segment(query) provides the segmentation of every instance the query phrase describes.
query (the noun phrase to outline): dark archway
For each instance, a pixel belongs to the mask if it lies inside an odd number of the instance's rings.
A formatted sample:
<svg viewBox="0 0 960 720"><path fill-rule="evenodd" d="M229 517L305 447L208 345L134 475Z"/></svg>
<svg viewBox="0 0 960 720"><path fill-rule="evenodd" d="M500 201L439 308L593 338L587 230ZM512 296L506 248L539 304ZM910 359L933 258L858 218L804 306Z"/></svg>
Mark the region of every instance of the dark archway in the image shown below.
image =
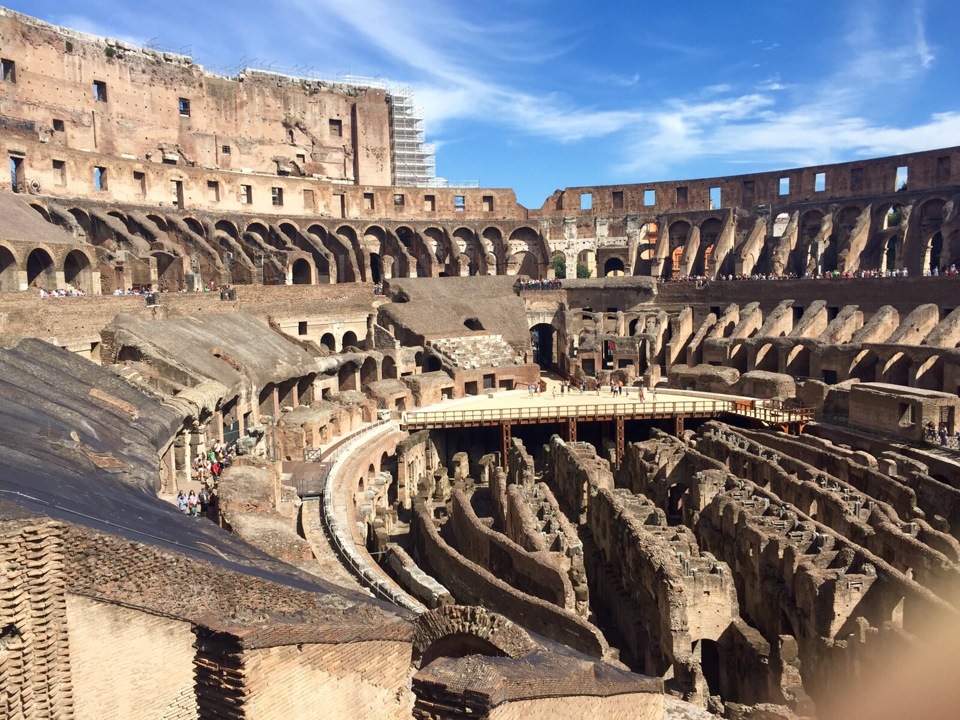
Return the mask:
<svg viewBox="0 0 960 720"><path fill-rule="evenodd" d="M294 261L292 268L292 284L297 285L307 285L312 284L312 269L308 261L302 258L300 258Z"/></svg>
<svg viewBox="0 0 960 720"><path fill-rule="evenodd" d="M320 340L320 344L330 352L336 352L335 341L335 336L331 333L324 333Z"/></svg>
<svg viewBox="0 0 960 720"><path fill-rule="evenodd" d="M612 257L607 260L604 265L604 275L610 277L617 277L625 275L625 266L623 262L620 258Z"/></svg>
<svg viewBox="0 0 960 720"><path fill-rule="evenodd" d="M38 288L51 291L56 289L56 272L53 261L49 253L41 248L37 248L30 253L27 262L27 281L29 287Z"/></svg>
<svg viewBox="0 0 960 720"><path fill-rule="evenodd" d="M11 292L19 290L19 274L15 257L12 252L6 247L0 245L0 292Z"/></svg>
<svg viewBox="0 0 960 720"><path fill-rule="evenodd" d="M89 295L93 292L92 269L89 259L84 253L79 250L73 250L66 257L64 261L64 280L66 284Z"/></svg>
<svg viewBox="0 0 960 720"><path fill-rule="evenodd" d="M341 346L344 350L349 347L358 347L358 339L356 334L352 331L348 331L343 335L342 342L342 346Z"/></svg>
<svg viewBox="0 0 960 720"><path fill-rule="evenodd" d="M533 350L534 362L546 369L554 367L557 363L554 338L555 334L555 329L552 325L545 323L540 323L531 328L531 342Z"/></svg>
<svg viewBox="0 0 960 720"><path fill-rule="evenodd" d="M383 278L383 269L381 256L377 253L370 253L370 279L372 283L377 284L381 283Z"/></svg>
<svg viewBox="0 0 960 720"><path fill-rule="evenodd" d="M179 259L168 253L160 252L153 253L156 261L157 275L157 285L160 290L166 292L179 292L183 287L182 264Z"/></svg>

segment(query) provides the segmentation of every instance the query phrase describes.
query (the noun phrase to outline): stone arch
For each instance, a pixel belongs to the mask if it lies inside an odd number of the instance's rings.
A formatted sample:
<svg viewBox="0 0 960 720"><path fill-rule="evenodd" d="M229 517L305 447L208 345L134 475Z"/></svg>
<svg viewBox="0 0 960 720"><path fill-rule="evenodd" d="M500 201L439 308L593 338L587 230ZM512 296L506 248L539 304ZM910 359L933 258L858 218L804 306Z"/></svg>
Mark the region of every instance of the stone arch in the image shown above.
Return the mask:
<svg viewBox="0 0 960 720"><path fill-rule="evenodd" d="M359 343L357 335L352 331L346 331L342 337L341 346L344 349L348 347L357 347Z"/></svg>
<svg viewBox="0 0 960 720"><path fill-rule="evenodd" d="M336 351L336 342L335 338L333 334L328 332L323 334L320 340L320 345L327 349L331 353Z"/></svg>
<svg viewBox="0 0 960 720"><path fill-rule="evenodd" d="M511 255L507 264L507 275L524 275L533 279L540 279L540 271L536 256L532 252L522 251Z"/></svg>
<svg viewBox="0 0 960 720"><path fill-rule="evenodd" d="M682 268L682 259L688 237L692 227L687 220L676 220L669 225L667 230L668 236L668 253L661 277L668 278L680 276Z"/></svg>
<svg viewBox="0 0 960 720"><path fill-rule="evenodd" d="M850 379L858 379L863 382L872 382L876 380L876 370L879 359L876 353L872 350L867 349L860 352L856 355L851 363L848 374Z"/></svg>
<svg viewBox="0 0 960 720"><path fill-rule="evenodd" d="M881 381L897 385L905 386L909 385L910 370L912 366L912 361L904 352L896 352L884 365L881 376Z"/></svg>
<svg viewBox="0 0 960 720"><path fill-rule="evenodd" d="M609 277L617 277L625 275L625 266L623 260L617 257L612 257L607 259L604 265L604 276Z"/></svg>
<svg viewBox="0 0 960 720"><path fill-rule="evenodd" d="M350 247L338 236L331 234L322 225L314 223L305 231L323 248L330 254L335 270L336 282L356 282L357 278Z"/></svg>
<svg viewBox="0 0 960 720"><path fill-rule="evenodd" d="M31 202L28 205L36 211L49 223L53 222L47 208L39 203Z"/></svg>
<svg viewBox="0 0 960 720"><path fill-rule="evenodd" d="M361 387L365 387L378 380L378 364L374 357L368 356L363 362L360 368L360 379Z"/></svg>
<svg viewBox="0 0 960 720"><path fill-rule="evenodd" d="M539 233L529 226L522 226L517 228L511 233L507 244L511 259L517 258L522 253L526 253L530 256L522 259L518 268L518 272L534 278L541 278L545 273L548 255L542 238ZM536 266L535 274L531 274L527 269Z"/></svg>
<svg viewBox="0 0 960 720"><path fill-rule="evenodd" d="M576 259L578 271L580 265L582 265L588 270L588 277L594 277L596 273L596 251L593 249L586 249L579 252ZM579 272L575 271L573 277L579 277Z"/></svg>
<svg viewBox="0 0 960 720"><path fill-rule="evenodd" d="M237 226L233 222L223 219L216 222L215 226L215 230L222 232L228 235L236 241L239 242L240 236Z"/></svg>
<svg viewBox="0 0 960 720"><path fill-rule="evenodd" d="M655 242L638 245L637 250L636 261L634 264L634 275L639 276L645 276L649 277L652 273L653 261L655 257L656 247Z"/></svg>
<svg viewBox="0 0 960 720"><path fill-rule="evenodd" d="M299 258L293 261L291 269L291 276L292 284L297 285L306 285L313 284L313 268L309 262L303 258Z"/></svg>
<svg viewBox="0 0 960 720"><path fill-rule="evenodd" d="M392 357L388 355L389 356L384 356L381 365L381 376L385 379L398 379L398 371L396 363Z"/></svg>
<svg viewBox="0 0 960 720"><path fill-rule="evenodd" d="M452 234L452 245L455 251L458 251L460 263L460 275L465 274L472 276L486 274L486 264L483 260L483 247L477 240L477 235L472 229L461 227L454 230ZM465 264L467 272L463 273Z"/></svg>
<svg viewBox="0 0 960 720"><path fill-rule="evenodd" d="M168 234L170 230L166 219L162 216L156 213L149 213L145 216L163 233Z"/></svg>
<svg viewBox="0 0 960 720"><path fill-rule="evenodd" d="M345 268L352 277L351 282L365 282L367 273L366 266L366 259L361 249L358 235L356 229L346 223L337 228L335 235L347 250L348 253L352 252L353 256Z"/></svg>
<svg viewBox="0 0 960 720"><path fill-rule="evenodd" d="M27 259L27 282L29 287L42 289L49 291L57 289L56 280L56 269L51 255L45 248L35 248L29 255Z"/></svg>
<svg viewBox="0 0 960 720"><path fill-rule="evenodd" d="M81 227L88 242L95 245L98 244L95 239L90 218L87 212L80 208L69 208L68 211L80 227Z"/></svg>
<svg viewBox="0 0 960 720"><path fill-rule="evenodd" d="M533 352L533 362L544 368L554 367L558 364L556 336L556 328L548 323L540 323L535 325L530 329L531 341Z"/></svg>
<svg viewBox="0 0 960 720"><path fill-rule="evenodd" d="M787 355L785 373L797 377L808 377L810 374L810 368L811 352L810 348L802 344L798 344L789 350Z"/></svg>
<svg viewBox="0 0 960 720"><path fill-rule="evenodd" d="M338 371L338 387L339 391L359 391L358 379L358 375L359 364L352 360L343 364Z"/></svg>
<svg viewBox="0 0 960 720"><path fill-rule="evenodd" d="M914 386L918 388L935 391L942 391L944 383L944 364L941 356L937 355L931 355L916 366Z"/></svg>
<svg viewBox="0 0 960 720"><path fill-rule="evenodd" d="M201 237L206 238L206 230L201 222L195 218L188 216L183 218L184 223L192 232Z"/></svg>
<svg viewBox="0 0 960 720"><path fill-rule="evenodd" d="M723 224L719 218L712 217L703 221L700 226L700 241L696 256L691 271L691 275L707 275L710 270L711 260L722 230Z"/></svg>
<svg viewBox="0 0 960 720"><path fill-rule="evenodd" d="M16 256L11 249L0 243L0 292L11 292L19 290L19 264Z"/></svg>
<svg viewBox="0 0 960 720"><path fill-rule="evenodd" d="M420 236L424 249L423 253L427 260L427 266L423 267L423 273L430 273L434 264L439 265L439 276L449 276L457 272L457 261L459 253L455 251L452 242L445 231L441 227L425 227ZM418 264L418 273L421 272Z"/></svg>
<svg viewBox="0 0 960 720"><path fill-rule="evenodd" d="M931 271L935 262L939 268L940 259L939 255L942 250L942 214L945 202L942 198L931 198L924 202L916 211L919 228L919 239L920 269L922 273Z"/></svg>
<svg viewBox="0 0 960 720"><path fill-rule="evenodd" d="M754 365L755 370L774 372L778 372L778 352L776 347L771 343L765 343L758 348Z"/></svg>
<svg viewBox="0 0 960 720"><path fill-rule="evenodd" d="M501 230L493 225L484 229L481 234L481 241L484 247L487 262L489 267L492 255L495 274L506 274L507 254L507 250Z"/></svg>
<svg viewBox="0 0 960 720"><path fill-rule="evenodd" d="M459 657L470 654L518 658L527 655L536 650L537 646L525 630L505 617L478 606L445 606L419 615L414 622L413 661L417 667L423 667L439 657Z"/></svg>
<svg viewBox="0 0 960 720"><path fill-rule="evenodd" d="M63 266L64 282L85 294L93 294L94 290L92 264L87 254L77 248L65 255Z"/></svg>

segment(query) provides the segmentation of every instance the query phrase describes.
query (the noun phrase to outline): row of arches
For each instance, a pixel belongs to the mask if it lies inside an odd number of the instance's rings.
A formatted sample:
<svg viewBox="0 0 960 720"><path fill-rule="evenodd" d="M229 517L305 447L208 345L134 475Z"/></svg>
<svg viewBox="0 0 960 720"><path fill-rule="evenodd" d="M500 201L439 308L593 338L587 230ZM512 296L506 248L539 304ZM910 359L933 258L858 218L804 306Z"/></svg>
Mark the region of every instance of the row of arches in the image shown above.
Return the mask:
<svg viewBox="0 0 960 720"><path fill-rule="evenodd" d="M0 291L9 292L31 289L52 292L59 290L80 291L86 294L96 293L93 264L85 251L80 249L74 249L63 254L61 259L55 260L56 253L45 247L33 247L24 257L8 245L0 244Z"/></svg>

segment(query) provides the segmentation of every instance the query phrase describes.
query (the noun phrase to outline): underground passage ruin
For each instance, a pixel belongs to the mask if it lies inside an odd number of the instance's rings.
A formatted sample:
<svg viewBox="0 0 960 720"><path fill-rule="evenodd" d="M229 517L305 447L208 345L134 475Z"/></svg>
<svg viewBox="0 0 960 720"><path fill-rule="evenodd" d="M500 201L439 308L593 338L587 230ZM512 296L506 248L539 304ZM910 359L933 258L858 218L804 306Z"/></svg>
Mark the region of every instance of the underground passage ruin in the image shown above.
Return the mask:
<svg viewBox="0 0 960 720"><path fill-rule="evenodd" d="M958 622L960 599L960 275L960 147L736 177L559 189L538 208L523 208L509 188L418 187L391 142L412 99L385 86L324 82L248 70L231 79L208 73L189 58L92 36L0 9L4 73L1 135L12 173L0 190L0 490L0 716L12 718L524 718L853 717L837 708L907 658L933 652ZM236 444L241 454L222 476L210 519L185 517L173 501L179 490L199 488L193 467L218 440Z"/></svg>

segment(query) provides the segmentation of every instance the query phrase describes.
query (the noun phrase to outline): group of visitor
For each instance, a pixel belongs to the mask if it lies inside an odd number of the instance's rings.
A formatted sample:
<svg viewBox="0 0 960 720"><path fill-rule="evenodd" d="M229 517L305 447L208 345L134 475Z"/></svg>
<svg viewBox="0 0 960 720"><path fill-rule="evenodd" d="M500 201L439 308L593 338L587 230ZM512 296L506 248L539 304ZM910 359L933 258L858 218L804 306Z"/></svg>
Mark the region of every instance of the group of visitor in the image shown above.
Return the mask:
<svg viewBox="0 0 960 720"><path fill-rule="evenodd" d="M81 297L85 295L84 290L71 288L48 291L40 287L39 294L41 298L52 297Z"/></svg>
<svg viewBox="0 0 960 720"><path fill-rule="evenodd" d="M950 435L946 423L941 423L938 429L932 421L927 421L925 428L924 439L930 443L956 450L960 450L960 429L958 429L955 435Z"/></svg>
<svg viewBox="0 0 960 720"><path fill-rule="evenodd" d="M806 273L802 276L793 273L785 274L763 273L718 275L715 279L702 275L683 275L667 278L658 278L658 282L674 282L695 283L699 288L713 282L748 281L836 279L857 279L904 278L909 277L909 271L905 268L891 270L863 269L852 271L829 271L821 273ZM924 271L924 277L954 277L960 275L960 271L955 264L941 268L936 267Z"/></svg>
<svg viewBox="0 0 960 720"><path fill-rule="evenodd" d="M211 479L215 488L224 468L230 466L234 460L236 451L233 445L217 441L206 454L199 454L194 461L194 468L196 480L203 483Z"/></svg>
<svg viewBox="0 0 960 720"><path fill-rule="evenodd" d="M384 289L383 284L378 282L373 285L373 291L375 296L380 296L384 295Z"/></svg>
<svg viewBox="0 0 960 720"><path fill-rule="evenodd" d="M517 280L514 286L514 292L526 291L549 290L557 290L562 288L562 280L555 278L550 279L535 279Z"/></svg>
<svg viewBox="0 0 960 720"><path fill-rule="evenodd" d="M188 494L181 490L178 494L177 503L179 511L191 517L208 517L215 518L218 499L215 488L211 488L208 484L204 483L200 491L196 492L191 489Z"/></svg>

